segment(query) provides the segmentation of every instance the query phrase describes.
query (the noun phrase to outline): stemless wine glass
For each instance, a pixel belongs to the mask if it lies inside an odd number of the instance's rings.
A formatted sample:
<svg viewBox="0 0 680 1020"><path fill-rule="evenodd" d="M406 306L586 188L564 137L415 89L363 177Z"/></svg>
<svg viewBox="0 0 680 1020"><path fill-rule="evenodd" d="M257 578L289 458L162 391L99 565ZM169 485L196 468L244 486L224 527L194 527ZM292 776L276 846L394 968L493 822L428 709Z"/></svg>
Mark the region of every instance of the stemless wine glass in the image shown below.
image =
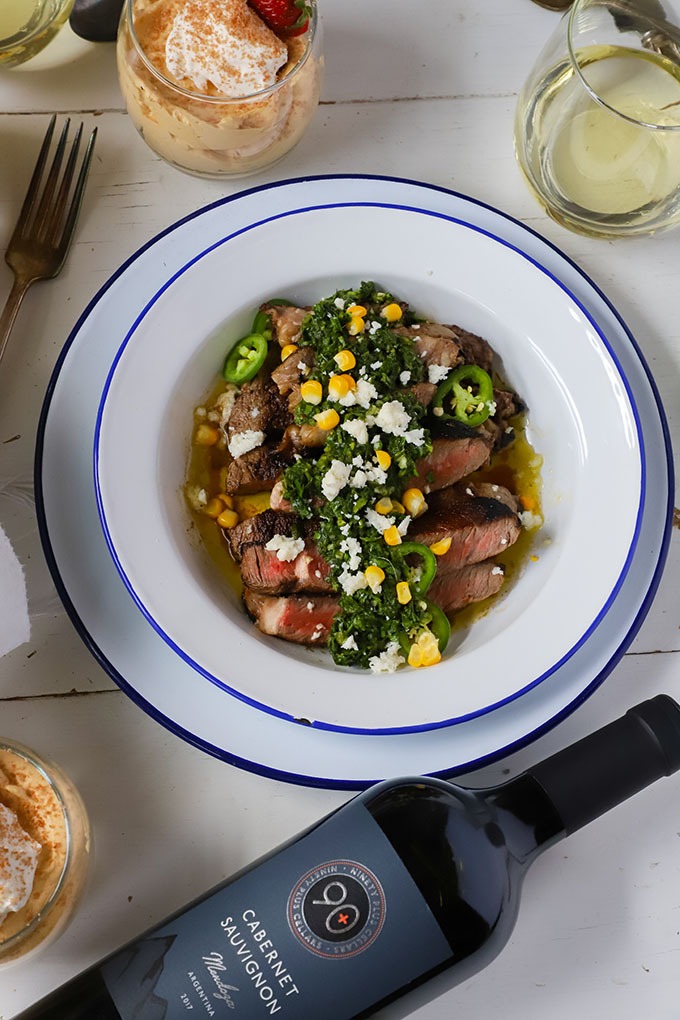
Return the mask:
<svg viewBox="0 0 680 1020"><path fill-rule="evenodd" d="M518 162L530 186L548 214L563 225L586 235L612 237L650 233L680 223L680 0L576 0L544 48L519 97L515 127L515 148Z"/></svg>
<svg viewBox="0 0 680 1020"><path fill-rule="evenodd" d="M212 178L240 177L256 172L277 162L300 140L318 105L323 72L322 33L315 0L307 4L311 12L306 32L286 39L289 59L275 83L264 89L246 95L228 96L211 87L202 91L172 77L165 62L165 36L175 14L182 9L182 4L155 0L126 0L118 33L117 54L119 80L129 115L140 134L152 150L173 166L197 176Z"/></svg>
<svg viewBox="0 0 680 1020"><path fill-rule="evenodd" d="M44 49L68 19L74 0L0 0L0 68L14 67L26 61Z"/></svg>

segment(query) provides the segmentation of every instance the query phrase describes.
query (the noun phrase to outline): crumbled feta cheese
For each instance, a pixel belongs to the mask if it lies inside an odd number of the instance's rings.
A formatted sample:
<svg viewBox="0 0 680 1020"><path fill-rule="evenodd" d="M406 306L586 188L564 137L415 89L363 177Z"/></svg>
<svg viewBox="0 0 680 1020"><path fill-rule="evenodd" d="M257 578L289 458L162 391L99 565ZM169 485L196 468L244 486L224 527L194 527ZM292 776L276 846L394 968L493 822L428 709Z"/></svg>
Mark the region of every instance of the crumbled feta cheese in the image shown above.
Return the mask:
<svg viewBox="0 0 680 1020"><path fill-rule="evenodd" d="M491 573L493 575L500 575L504 574L504 571L502 567L498 565L497 565L492 568Z"/></svg>
<svg viewBox="0 0 680 1020"><path fill-rule="evenodd" d="M324 476L321 483L321 488L324 496L330 503L348 483L351 471L351 465L346 464L334 458L329 469Z"/></svg>
<svg viewBox="0 0 680 1020"><path fill-rule="evenodd" d="M410 515L406 515L402 520L397 527L398 533L403 537L407 532L412 519Z"/></svg>
<svg viewBox="0 0 680 1020"><path fill-rule="evenodd" d="M381 323L377 321L373 320L370 324L368 330L369 334L372 335L376 333L381 327Z"/></svg>
<svg viewBox="0 0 680 1020"><path fill-rule="evenodd" d="M425 441L424 437L425 433L423 428L417 428L406 431L402 434L406 442L417 447L423 446Z"/></svg>
<svg viewBox="0 0 680 1020"><path fill-rule="evenodd" d="M520 520L523 527L528 530L535 530L541 527L544 524L542 516L531 511L527 510L519 513Z"/></svg>
<svg viewBox="0 0 680 1020"><path fill-rule="evenodd" d="M309 367L304 361L298 362L296 367L303 376L307 376L309 373Z"/></svg>
<svg viewBox="0 0 680 1020"><path fill-rule="evenodd" d="M334 300L334 306L340 310L344 310L345 306L345 300L337 296Z"/></svg>
<svg viewBox="0 0 680 1020"><path fill-rule="evenodd" d="M366 507L366 516L369 523L381 534L395 523L394 517L379 514L370 507Z"/></svg>
<svg viewBox="0 0 680 1020"><path fill-rule="evenodd" d="M371 364L370 367L373 371L375 371L379 370L382 366L382 361L376 361Z"/></svg>
<svg viewBox="0 0 680 1020"><path fill-rule="evenodd" d="M395 435L403 435L411 421L411 419L404 406L399 400L392 400L384 403L375 417L375 423L383 432Z"/></svg>
<svg viewBox="0 0 680 1020"><path fill-rule="evenodd" d="M213 420L213 411L217 416L214 420L218 421L221 427L225 428L233 410L234 405L238 392L238 388L228 383L223 392L218 395L213 405L210 416Z"/></svg>
<svg viewBox="0 0 680 1020"><path fill-rule="evenodd" d="M338 577L338 582L346 594L351 595L355 594L357 591L367 587L368 583L363 572L352 573L345 567Z"/></svg>
<svg viewBox="0 0 680 1020"><path fill-rule="evenodd" d="M400 382L403 386L407 385L411 378L411 371L405 370L399 375Z"/></svg>
<svg viewBox="0 0 680 1020"><path fill-rule="evenodd" d="M497 408L497 404L495 400L490 400L485 403L489 412L489 416L493 417L495 415Z"/></svg>
<svg viewBox="0 0 680 1020"><path fill-rule="evenodd" d="M349 635L345 641L341 644L340 648L347 650L358 650L358 646L355 639L354 635Z"/></svg>
<svg viewBox="0 0 680 1020"><path fill-rule="evenodd" d="M247 430L235 433L229 438L228 445L230 454L235 458L239 457L261 445L264 441L265 435L263 431L255 430Z"/></svg>
<svg viewBox="0 0 680 1020"><path fill-rule="evenodd" d="M368 443L368 429L365 422L359 418L344 420L341 424L341 428L354 438L362 445Z"/></svg>
<svg viewBox="0 0 680 1020"><path fill-rule="evenodd" d="M357 405L367 409L373 401L377 399L378 393L374 385L364 378L360 378L355 389L350 391L338 401L342 406L348 407Z"/></svg>
<svg viewBox="0 0 680 1020"><path fill-rule="evenodd" d="M350 480L350 487L357 489L363 488L366 486L368 479L366 472L362 470L357 470Z"/></svg>
<svg viewBox="0 0 680 1020"><path fill-rule="evenodd" d="M360 541L353 537L346 537L340 545L340 551L348 554L348 558L346 564L346 568L352 571L356 571L360 567L361 561L361 555L362 549Z"/></svg>
<svg viewBox="0 0 680 1020"><path fill-rule="evenodd" d="M251 418L256 418L258 417L260 413L260 409L258 407L255 407L251 408L250 413Z"/></svg>
<svg viewBox="0 0 680 1020"><path fill-rule="evenodd" d="M270 551L275 551L279 560L286 562L292 561L304 550L305 542L303 538L295 538L280 534L276 534L266 543L265 548Z"/></svg>
<svg viewBox="0 0 680 1020"><path fill-rule="evenodd" d="M405 660L400 651L400 647L398 642L394 641L389 643L385 650L379 656L374 656L369 659L369 665L373 673L393 673Z"/></svg>
<svg viewBox="0 0 680 1020"><path fill-rule="evenodd" d="M430 383L437 384L444 380L450 371L450 367L444 365L430 364L428 367L428 379Z"/></svg>

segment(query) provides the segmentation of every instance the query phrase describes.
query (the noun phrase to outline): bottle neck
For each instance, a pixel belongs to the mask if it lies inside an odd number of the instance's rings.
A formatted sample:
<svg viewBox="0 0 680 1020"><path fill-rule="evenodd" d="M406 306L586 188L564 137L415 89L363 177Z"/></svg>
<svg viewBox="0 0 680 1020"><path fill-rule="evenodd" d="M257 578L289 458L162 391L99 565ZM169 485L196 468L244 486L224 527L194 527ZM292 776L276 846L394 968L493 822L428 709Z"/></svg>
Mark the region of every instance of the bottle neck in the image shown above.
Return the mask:
<svg viewBox="0 0 680 1020"><path fill-rule="evenodd" d="M569 835L662 777L671 775L680 769L680 707L668 696L660 695L631 709L622 717L540 763L529 771L545 792L563 821L565 834Z"/></svg>
<svg viewBox="0 0 680 1020"><path fill-rule="evenodd" d="M542 850L577 830L659 779L680 770L680 706L666 695L660 695L629 710L624 716L545 760L503 785L481 792L487 803L494 809L510 850L520 862L526 863Z"/></svg>

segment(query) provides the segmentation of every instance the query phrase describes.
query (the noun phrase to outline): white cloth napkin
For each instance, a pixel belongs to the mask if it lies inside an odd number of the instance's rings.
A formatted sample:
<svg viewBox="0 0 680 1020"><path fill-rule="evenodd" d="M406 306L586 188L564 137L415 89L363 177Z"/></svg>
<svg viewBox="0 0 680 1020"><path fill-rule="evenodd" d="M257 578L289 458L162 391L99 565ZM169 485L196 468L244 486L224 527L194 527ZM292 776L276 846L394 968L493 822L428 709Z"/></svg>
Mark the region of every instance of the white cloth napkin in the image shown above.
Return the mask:
<svg viewBox="0 0 680 1020"><path fill-rule="evenodd" d="M4 531L0 525L0 657L29 640L30 634L30 627L26 584L23 569Z"/></svg>

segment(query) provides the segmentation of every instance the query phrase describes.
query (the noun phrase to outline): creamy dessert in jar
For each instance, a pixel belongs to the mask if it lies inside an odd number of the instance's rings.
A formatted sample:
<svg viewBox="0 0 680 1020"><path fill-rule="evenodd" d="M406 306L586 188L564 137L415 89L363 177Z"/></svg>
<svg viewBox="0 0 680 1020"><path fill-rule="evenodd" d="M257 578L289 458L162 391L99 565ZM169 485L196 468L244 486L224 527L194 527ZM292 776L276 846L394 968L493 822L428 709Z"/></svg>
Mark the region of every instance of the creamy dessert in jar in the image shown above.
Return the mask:
<svg viewBox="0 0 680 1020"><path fill-rule="evenodd" d="M244 176L271 165L287 153L301 138L318 104L323 70L321 31L314 0L303 5L303 23L297 29L278 31L269 26L247 0L126 0L117 46L119 80L130 118L151 149L172 165L196 175L214 178Z"/></svg>
<svg viewBox="0 0 680 1020"><path fill-rule="evenodd" d="M60 932L70 917L81 893L86 875L90 841L88 820L80 796L71 782L56 766L20 745L0 740L0 966L23 958Z"/></svg>

